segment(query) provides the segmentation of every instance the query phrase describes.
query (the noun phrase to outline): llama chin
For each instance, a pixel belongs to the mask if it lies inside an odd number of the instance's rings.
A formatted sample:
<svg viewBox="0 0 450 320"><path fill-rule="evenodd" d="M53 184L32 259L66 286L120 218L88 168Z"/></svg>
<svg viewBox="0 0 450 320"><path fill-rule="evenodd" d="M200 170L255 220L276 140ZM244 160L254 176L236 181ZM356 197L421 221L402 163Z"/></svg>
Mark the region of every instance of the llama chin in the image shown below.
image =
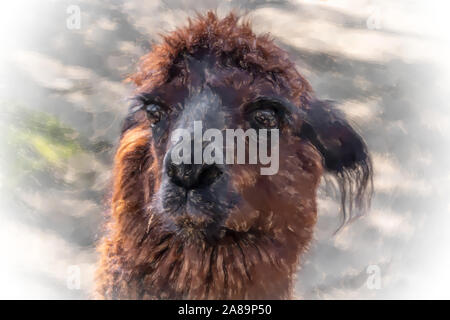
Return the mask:
<svg viewBox="0 0 450 320"><path fill-rule="evenodd" d="M97 297L108 299L288 299L292 297L293 279L302 255L310 244L317 216L316 192L324 171L334 176L340 188L344 215L347 220L354 210L363 210L369 205L372 182L372 165L367 148L363 140L331 103L316 99L308 82L302 77L284 51L277 47L267 35L255 36L248 22L241 23L234 13L221 19L209 11L164 37L164 41L142 58L138 71L128 79L136 85L136 95L124 124L114 163L114 179L109 222L99 249L101 256L97 273ZM177 144L171 137L177 129L192 130L196 121L202 121L203 130L215 129L222 133L228 129L277 130L278 161L277 172L271 175L260 174L265 164L234 161L230 163L178 162L171 156ZM208 148L208 143L202 143L200 150L192 150L191 156Z"/></svg>

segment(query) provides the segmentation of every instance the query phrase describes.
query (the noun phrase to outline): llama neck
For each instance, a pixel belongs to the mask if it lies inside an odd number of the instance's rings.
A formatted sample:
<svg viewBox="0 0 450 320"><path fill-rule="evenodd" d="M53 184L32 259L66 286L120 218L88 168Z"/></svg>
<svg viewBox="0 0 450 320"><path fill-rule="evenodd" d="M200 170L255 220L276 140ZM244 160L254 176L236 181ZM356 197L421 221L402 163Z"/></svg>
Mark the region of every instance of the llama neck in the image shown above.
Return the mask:
<svg viewBox="0 0 450 320"><path fill-rule="evenodd" d="M281 245L269 239L245 237L238 240L234 239L226 239L213 245L200 241L193 242L187 241L181 241L169 234L151 234L137 246L133 247L123 258L123 274L133 281L127 281L128 289L136 291L131 295L140 298L179 299L285 299L291 297L292 275L296 269L298 254L287 250Z"/></svg>

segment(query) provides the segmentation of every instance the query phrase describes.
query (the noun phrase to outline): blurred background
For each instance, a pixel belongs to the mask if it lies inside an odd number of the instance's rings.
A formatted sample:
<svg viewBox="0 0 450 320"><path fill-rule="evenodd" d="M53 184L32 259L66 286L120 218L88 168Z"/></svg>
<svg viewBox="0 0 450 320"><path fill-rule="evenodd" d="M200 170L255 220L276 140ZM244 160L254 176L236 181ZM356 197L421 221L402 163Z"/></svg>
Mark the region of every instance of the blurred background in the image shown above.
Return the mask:
<svg viewBox="0 0 450 320"><path fill-rule="evenodd" d="M195 12L214 8L222 16L232 9L249 15L256 33L270 32L278 45L287 50L301 72L311 83L319 99L333 99L359 129L373 154L375 195L370 213L335 233L340 224L337 196L327 192L326 184L322 183L319 195L319 217L314 241L304 258L296 280L296 297L303 299L341 299L450 298L450 256L449 153L450 115L448 106L450 77L450 32L449 5L446 1L292 0L251 0L247 1L179 0L118 1L114 0L1 1L0 13L0 298L85 299L90 297L96 258L95 245L101 235L99 231L106 215L111 182L111 166L120 126L132 88L122 82L134 70L139 57L149 51L162 33L172 30Z"/></svg>

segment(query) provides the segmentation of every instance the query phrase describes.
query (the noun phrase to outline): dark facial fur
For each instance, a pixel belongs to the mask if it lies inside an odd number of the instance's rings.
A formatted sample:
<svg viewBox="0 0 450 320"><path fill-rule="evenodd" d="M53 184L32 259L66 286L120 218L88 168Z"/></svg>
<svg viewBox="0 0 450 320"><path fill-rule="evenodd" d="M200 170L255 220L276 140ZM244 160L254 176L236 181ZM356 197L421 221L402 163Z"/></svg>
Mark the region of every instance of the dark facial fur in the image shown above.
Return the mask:
<svg viewBox="0 0 450 320"><path fill-rule="evenodd" d="M142 59L140 70L131 77L139 89L124 124L120 144L116 153L111 217L106 234L99 249L102 255L98 272L97 291L99 297L115 299L171 298L206 299L283 299L291 297L292 281L300 257L310 242L316 220L316 191L324 169L336 175L343 195L343 210L348 202L363 207L371 177L371 165L364 142L340 115L328 104L312 98L310 86L298 73L283 51L275 46L267 37L255 37L248 24L238 24L236 16L232 15L220 20L211 12L168 36L163 43ZM193 121L202 120L203 130L214 127L219 130L261 128L261 119L254 115L271 115L270 125L276 125L280 133L279 172L270 176L260 175L260 164L188 165L174 165L169 154L174 146L171 136L177 128L193 130ZM347 205L346 213L353 207Z"/></svg>

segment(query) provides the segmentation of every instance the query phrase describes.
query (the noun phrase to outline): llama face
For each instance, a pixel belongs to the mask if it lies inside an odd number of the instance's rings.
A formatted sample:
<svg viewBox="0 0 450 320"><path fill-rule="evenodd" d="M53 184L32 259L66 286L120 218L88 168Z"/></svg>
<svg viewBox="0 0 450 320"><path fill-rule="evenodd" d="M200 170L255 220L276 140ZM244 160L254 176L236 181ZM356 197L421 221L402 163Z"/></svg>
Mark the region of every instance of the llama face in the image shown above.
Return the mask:
<svg viewBox="0 0 450 320"><path fill-rule="evenodd" d="M149 132L149 157L159 164L157 171L151 174L159 182L148 189L150 194L143 195L145 210L162 221L166 229L187 240L205 240L209 242L228 241L241 233L268 236L280 235L287 229L309 228L315 220L315 192L321 173L321 159L319 153L305 140L295 134L302 123L302 114L299 108L286 98L287 93L262 74L254 75L234 66L227 66L220 58L207 52L183 57L172 70L173 79L150 91L140 93L137 97L125 126L126 131L134 126ZM266 148L276 144L277 150L277 170L275 174L267 175L261 174L261 167L268 167L258 160L258 152L255 161L250 160L251 152L259 151L261 144L251 150L252 137L240 141L233 136L230 149L229 130L241 130L244 134L255 133L256 143L263 139L257 135L265 129ZM204 133L212 129L220 133L223 139L220 143L223 159L222 163L206 163L204 157L199 161L195 161L195 144L199 144L200 157L204 156L205 149L216 140L203 141ZM174 164L173 160L174 148L178 147L178 140L174 138L174 133L181 129L186 131L192 143L188 151L192 151L188 159L193 161ZM244 162L238 160L238 145L243 142L244 148ZM200 142L195 140L195 124L200 124ZM293 214L301 217L288 220ZM274 132L269 130L276 130L277 138L274 142ZM305 220L306 213L314 213ZM292 226L286 225L286 221L292 221Z"/></svg>
<svg viewBox="0 0 450 320"><path fill-rule="evenodd" d="M211 11L166 36L162 44L156 45L142 58L138 71L129 78L137 86L137 93L123 126L123 130L115 158L113 191L109 232L100 248L103 254L99 271L99 291L103 297L116 298L265 299L290 297L293 276L301 253L309 246L316 218L316 191L323 169L333 174L340 188L344 213L351 211L353 203L361 207L370 191L371 171L370 159L362 139L330 104L315 99L309 84L297 71L285 52L276 46L268 36L255 36L248 23L240 23L233 13L221 20ZM230 147L227 132L256 132L246 140L243 158L238 141ZM253 161L251 144L256 138L258 151L270 146L270 161L261 161L261 154Z"/></svg>

